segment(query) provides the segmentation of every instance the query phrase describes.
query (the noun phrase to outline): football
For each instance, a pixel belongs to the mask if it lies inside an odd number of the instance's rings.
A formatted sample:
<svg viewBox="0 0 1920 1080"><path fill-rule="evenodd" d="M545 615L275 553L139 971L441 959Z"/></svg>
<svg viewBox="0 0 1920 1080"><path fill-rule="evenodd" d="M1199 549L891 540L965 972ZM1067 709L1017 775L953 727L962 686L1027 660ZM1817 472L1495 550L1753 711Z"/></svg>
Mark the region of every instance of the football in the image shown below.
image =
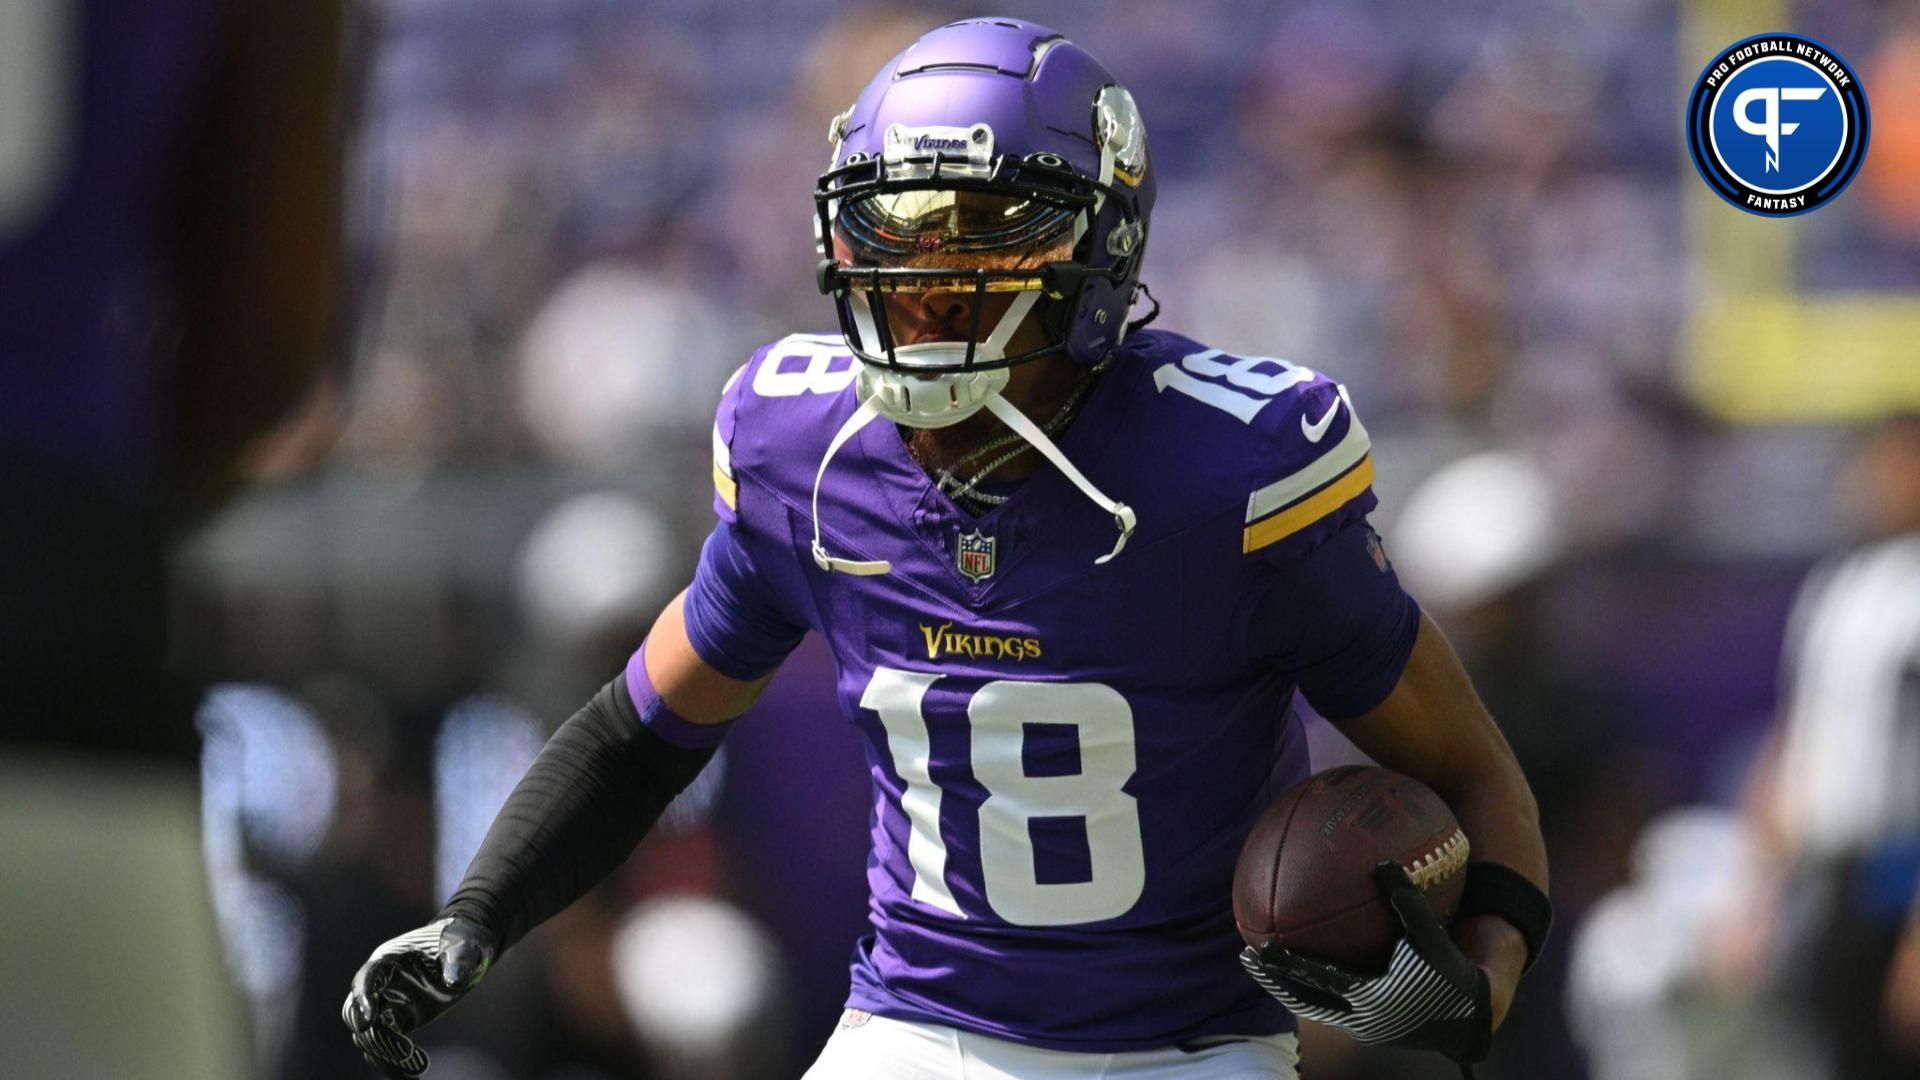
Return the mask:
<svg viewBox="0 0 1920 1080"><path fill-rule="evenodd" d="M1365 975L1384 974L1402 930L1396 915L1373 877L1375 865L1390 858L1405 867L1444 923L1457 909L1464 885L1470 846L1453 813L1435 793L1417 780L1380 767L1347 766L1320 772L1287 791L1253 826L1237 863L1233 892L1234 917L1243 939L1256 949L1272 942Z"/></svg>

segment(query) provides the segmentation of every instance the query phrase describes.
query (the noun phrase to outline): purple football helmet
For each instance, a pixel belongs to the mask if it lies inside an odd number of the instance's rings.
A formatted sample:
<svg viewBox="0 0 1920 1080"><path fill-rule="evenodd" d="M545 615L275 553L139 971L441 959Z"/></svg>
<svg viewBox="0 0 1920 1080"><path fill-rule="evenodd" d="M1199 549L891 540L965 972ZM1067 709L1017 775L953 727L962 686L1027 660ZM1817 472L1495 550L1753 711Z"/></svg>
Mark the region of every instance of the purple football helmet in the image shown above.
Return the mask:
<svg viewBox="0 0 1920 1080"><path fill-rule="evenodd" d="M834 154L816 189L820 289L835 298L842 330L858 358L888 385L908 374L944 384L961 413L1005 384L1002 369L1056 352L1088 366L1102 362L1122 339L1138 282L1155 188L1142 122L1130 95L1094 57L1053 30L1029 22L998 18L960 21L932 30L887 64L830 131ZM902 343L885 310L888 294L934 291L970 293L973 329L964 342ZM1038 307L1047 344L1008 356L1006 346L1024 315ZM1015 296L995 327L983 325L983 314L1008 294Z"/></svg>

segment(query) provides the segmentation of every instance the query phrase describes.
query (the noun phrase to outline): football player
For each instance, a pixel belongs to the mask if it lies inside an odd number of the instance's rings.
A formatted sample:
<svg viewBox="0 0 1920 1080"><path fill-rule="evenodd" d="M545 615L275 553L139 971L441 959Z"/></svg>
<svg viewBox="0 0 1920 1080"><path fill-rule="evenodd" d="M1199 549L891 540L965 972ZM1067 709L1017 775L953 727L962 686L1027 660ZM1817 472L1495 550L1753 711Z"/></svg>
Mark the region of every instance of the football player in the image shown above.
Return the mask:
<svg viewBox="0 0 1920 1080"><path fill-rule="evenodd" d="M793 335L763 347L727 383L713 435L716 523L693 581L666 609L626 669L559 730L504 807L462 885L436 920L379 948L353 982L344 1017L369 1059L411 1076L427 1061L406 1036L472 988L500 953L619 864L807 631L823 634L837 659L841 706L866 745L876 791L869 870L872 932L855 945L847 1010L810 1077L1295 1076L1295 1011L1374 1040L1479 1058L1547 930L1546 863L1529 788L1441 634L1402 590L1365 516L1374 504L1369 436L1342 386L1313 370L1270 358L1233 356L1133 318L1157 181L1141 116L1128 92L1090 54L1044 26L994 18L935 29L892 60L830 129L831 159L817 186L818 284L838 309L838 333ZM1228 895L1239 846L1265 805L1308 772L1307 748L1289 703L1296 688L1378 761L1424 780L1456 810L1476 854L1461 915L1444 931L1404 876L1383 878L1409 931L1385 977L1344 977L1277 950L1245 958L1260 982L1243 977Z"/></svg>

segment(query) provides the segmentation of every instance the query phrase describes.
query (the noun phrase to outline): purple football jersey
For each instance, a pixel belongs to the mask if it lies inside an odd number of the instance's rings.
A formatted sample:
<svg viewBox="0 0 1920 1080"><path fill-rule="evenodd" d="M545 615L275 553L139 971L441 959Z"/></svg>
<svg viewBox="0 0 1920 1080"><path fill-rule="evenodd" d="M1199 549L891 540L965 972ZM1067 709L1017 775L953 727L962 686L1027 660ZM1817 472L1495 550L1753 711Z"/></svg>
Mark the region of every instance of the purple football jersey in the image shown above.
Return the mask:
<svg viewBox="0 0 1920 1080"><path fill-rule="evenodd" d="M1061 1049L1120 1052L1220 1033L1267 1034L1291 1028L1291 1017L1240 972L1229 900L1233 865L1250 824L1277 794L1309 772L1305 742L1290 709L1294 680L1250 644L1249 617L1291 563L1373 507L1369 440L1339 385L1313 371L1273 359L1233 357L1164 331L1133 334L1095 385L1059 446L1096 486L1137 510L1139 527L1119 557L1095 566L1116 540L1114 520L1046 465L983 517L959 511L914 461L894 424L869 423L827 465L818 500L825 545L835 556L891 562L891 573L865 577L821 570L811 557L811 488L829 440L855 408L854 361L837 335L795 335L761 349L727 386L715 429L716 504L772 610L827 637L837 663L841 706L864 738L873 781L870 934L856 946L849 1006Z"/></svg>

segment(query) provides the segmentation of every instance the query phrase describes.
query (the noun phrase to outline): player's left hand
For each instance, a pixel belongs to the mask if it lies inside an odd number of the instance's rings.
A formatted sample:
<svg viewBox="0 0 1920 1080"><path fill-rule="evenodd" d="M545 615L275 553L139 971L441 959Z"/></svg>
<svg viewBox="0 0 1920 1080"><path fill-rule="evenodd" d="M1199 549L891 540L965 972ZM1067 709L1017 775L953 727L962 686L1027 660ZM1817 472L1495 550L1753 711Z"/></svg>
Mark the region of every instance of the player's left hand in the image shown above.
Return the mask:
<svg viewBox="0 0 1920 1080"><path fill-rule="evenodd" d="M1370 978L1274 945L1242 951L1242 963L1257 982L1298 1016L1339 1029L1358 1042L1438 1052L1462 1064L1484 1060L1491 1042L1492 1013L1488 975L1455 944L1403 867L1389 860L1375 867L1375 880L1388 897L1406 932L1394 949L1386 974Z"/></svg>
<svg viewBox="0 0 1920 1080"><path fill-rule="evenodd" d="M479 982L498 950L488 932L464 919L444 918L381 944L355 975L341 1013L365 1059L384 1077L418 1078L428 1067L428 1055L407 1037L408 1033L440 1016Z"/></svg>

